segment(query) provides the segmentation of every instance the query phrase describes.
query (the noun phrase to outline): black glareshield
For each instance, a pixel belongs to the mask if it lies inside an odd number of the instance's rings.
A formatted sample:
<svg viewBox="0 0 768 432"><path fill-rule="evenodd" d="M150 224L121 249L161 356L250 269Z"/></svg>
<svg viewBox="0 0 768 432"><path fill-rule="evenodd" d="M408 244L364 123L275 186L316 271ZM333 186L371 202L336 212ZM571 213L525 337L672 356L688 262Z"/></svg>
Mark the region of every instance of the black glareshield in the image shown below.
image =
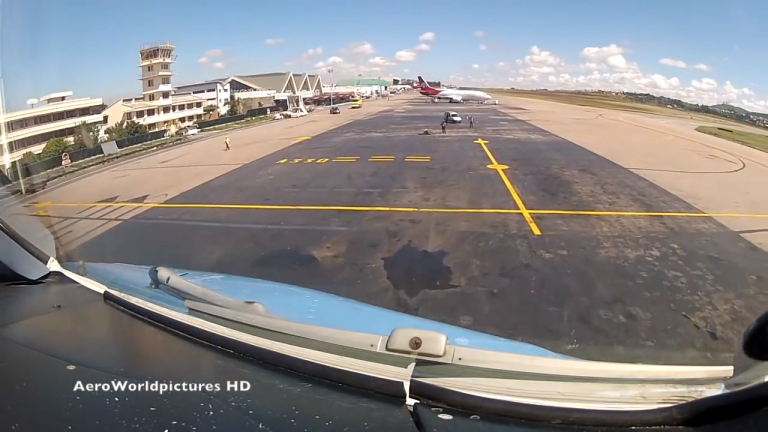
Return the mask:
<svg viewBox="0 0 768 432"><path fill-rule="evenodd" d="M741 347L744 354L751 359L764 362L768 360L768 311L759 316L755 321L743 334Z"/></svg>

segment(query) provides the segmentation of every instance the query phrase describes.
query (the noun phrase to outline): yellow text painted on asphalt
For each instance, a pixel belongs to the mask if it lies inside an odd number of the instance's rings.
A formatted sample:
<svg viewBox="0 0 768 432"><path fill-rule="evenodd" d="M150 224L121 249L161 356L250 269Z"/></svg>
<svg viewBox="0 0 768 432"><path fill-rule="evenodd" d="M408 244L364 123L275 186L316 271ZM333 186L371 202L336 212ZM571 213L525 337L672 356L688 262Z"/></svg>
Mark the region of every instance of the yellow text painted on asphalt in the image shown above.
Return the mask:
<svg viewBox="0 0 768 432"><path fill-rule="evenodd" d="M283 159L275 163L280 164L304 164L321 163L325 163L329 162L330 158L312 158L302 159L298 158L296 159Z"/></svg>
<svg viewBox="0 0 768 432"><path fill-rule="evenodd" d="M495 214L522 214L523 210L515 209L446 208L395 207L379 206L324 206L302 205L262 205L258 204L248 205L233 204L159 203L106 202L94 203L62 203L44 202L28 205L40 209L50 207L125 207L148 208L201 209L273 210L339 211L411 212L434 213ZM753 218L768 219L768 214L730 213L700 213L666 212L605 211L579 210L544 210L526 209L527 213L545 216L549 215L615 217L671 217L694 218L710 217L715 218Z"/></svg>
<svg viewBox="0 0 768 432"><path fill-rule="evenodd" d="M330 162L357 162L361 160L361 158L357 156L338 156L331 158L299 158L283 159L276 161L276 164L320 164ZM366 159L369 162L395 162L398 158L394 156L372 156ZM406 162L431 162L431 156L406 156L402 159Z"/></svg>
<svg viewBox="0 0 768 432"><path fill-rule="evenodd" d="M497 172L507 188L519 209L532 231L534 235L539 236L541 232L538 226L524 204L522 200L506 174L504 170L509 168L508 166L499 164L487 146L488 141L479 138L473 142L480 145L490 160L491 164L487 165L487 168L495 170Z"/></svg>

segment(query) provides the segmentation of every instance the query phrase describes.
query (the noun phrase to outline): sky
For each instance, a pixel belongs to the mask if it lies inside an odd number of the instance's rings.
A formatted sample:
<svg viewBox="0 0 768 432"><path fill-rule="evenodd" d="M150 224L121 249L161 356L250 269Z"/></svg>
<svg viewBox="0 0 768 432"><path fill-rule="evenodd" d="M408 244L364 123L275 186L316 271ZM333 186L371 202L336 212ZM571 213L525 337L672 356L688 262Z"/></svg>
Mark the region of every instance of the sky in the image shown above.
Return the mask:
<svg viewBox="0 0 768 432"><path fill-rule="evenodd" d="M24 108L27 100L53 92L72 90L76 97L101 97L107 102L140 94L138 51L142 45L170 42L176 46L175 86L234 75L287 71L322 73L324 82L362 75L366 77L391 76L414 78L420 74L427 80L466 86L565 89L593 89L647 92L699 103L730 103L753 111L768 112L768 92L766 40L758 30L768 16L768 2L761 0L736 0L729 2L670 0L558 0L475 2L453 0L362 2L347 0L294 0L287 2L240 0L194 1L104 0L0 0L0 67L8 112ZM333 68L332 78L325 70Z"/></svg>

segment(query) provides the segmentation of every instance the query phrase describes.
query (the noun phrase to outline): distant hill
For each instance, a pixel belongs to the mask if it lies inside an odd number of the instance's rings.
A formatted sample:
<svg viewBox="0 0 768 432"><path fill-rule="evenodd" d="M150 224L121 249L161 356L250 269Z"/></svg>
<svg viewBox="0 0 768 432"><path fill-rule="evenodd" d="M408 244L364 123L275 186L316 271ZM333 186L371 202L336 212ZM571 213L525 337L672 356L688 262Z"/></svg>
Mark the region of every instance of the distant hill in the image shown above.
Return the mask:
<svg viewBox="0 0 768 432"><path fill-rule="evenodd" d="M735 106L728 104L716 104L718 105L713 105L709 107L716 110L729 111L730 111L742 114L750 114L750 111L747 110L740 107ZM754 113L757 114L761 114L759 113Z"/></svg>
<svg viewBox="0 0 768 432"><path fill-rule="evenodd" d="M603 95L611 95L636 102L647 104L663 106L669 108L702 113L725 118L735 121L752 125L764 128L768 128L768 114L750 111L730 104L718 104L710 106L701 104L690 103L677 99L645 93L621 92L591 91L569 91L557 90L558 93L573 93Z"/></svg>
<svg viewBox="0 0 768 432"><path fill-rule="evenodd" d="M754 112L729 104L719 104L710 106L701 104L694 104L671 98L644 93L634 93L626 92L618 94L633 101L665 106L695 112L699 112L730 119L739 122L746 123L764 128L768 128L768 114Z"/></svg>

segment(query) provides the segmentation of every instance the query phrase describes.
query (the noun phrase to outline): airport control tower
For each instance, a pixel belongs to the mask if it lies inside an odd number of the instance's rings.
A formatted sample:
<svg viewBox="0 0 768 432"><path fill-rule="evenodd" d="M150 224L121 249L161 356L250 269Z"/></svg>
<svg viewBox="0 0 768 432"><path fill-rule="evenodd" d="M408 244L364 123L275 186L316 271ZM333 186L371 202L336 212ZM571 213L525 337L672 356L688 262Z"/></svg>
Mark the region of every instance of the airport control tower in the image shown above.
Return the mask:
<svg viewBox="0 0 768 432"><path fill-rule="evenodd" d="M140 61L142 88L142 93L146 102L155 102L161 105L166 103L170 104L172 95L172 78L173 74L171 66L176 61L175 50L175 46L167 43L163 44L156 44L145 46L140 49Z"/></svg>

